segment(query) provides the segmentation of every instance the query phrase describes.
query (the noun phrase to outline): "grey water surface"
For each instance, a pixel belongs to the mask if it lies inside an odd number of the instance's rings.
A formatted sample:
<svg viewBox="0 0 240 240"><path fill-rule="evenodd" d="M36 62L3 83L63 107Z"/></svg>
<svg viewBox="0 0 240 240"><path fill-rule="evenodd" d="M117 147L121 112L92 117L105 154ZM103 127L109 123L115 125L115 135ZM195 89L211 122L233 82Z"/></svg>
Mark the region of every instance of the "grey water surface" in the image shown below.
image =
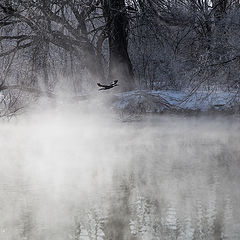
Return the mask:
<svg viewBox="0 0 240 240"><path fill-rule="evenodd" d="M0 239L13 240L28 240L107 239L144 239L148 240L167 239L191 240L196 239L240 239L240 124L239 117L230 116L214 117L152 116L138 122L122 123L114 118L73 114L48 114L50 113L14 123L2 123L0 129Z"/></svg>

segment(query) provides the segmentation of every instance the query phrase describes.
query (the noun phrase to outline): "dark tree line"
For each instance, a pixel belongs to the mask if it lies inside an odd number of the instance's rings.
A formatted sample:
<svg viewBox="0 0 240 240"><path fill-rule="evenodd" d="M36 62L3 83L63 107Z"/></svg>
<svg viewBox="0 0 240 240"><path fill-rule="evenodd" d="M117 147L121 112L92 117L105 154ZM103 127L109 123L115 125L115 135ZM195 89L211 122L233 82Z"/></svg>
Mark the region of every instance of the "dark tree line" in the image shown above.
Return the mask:
<svg viewBox="0 0 240 240"><path fill-rule="evenodd" d="M239 66L239 35L240 31L239 10L239 3L231 0L205 1L188 0L168 1L147 0L139 2L140 13L131 25L132 30L129 37L130 41L130 55L134 68L135 78L139 84L145 87L153 89L174 89L181 90L189 87L194 88L198 86L211 88L218 86L227 90L232 88L239 89L239 80L238 76ZM138 56L134 57L137 51Z"/></svg>
<svg viewBox="0 0 240 240"><path fill-rule="evenodd" d="M0 4L1 10L1 50L0 57L5 57L17 52L24 50L28 55L31 61L32 69L32 75L37 75L41 75L46 87L49 83L49 56L51 51L61 51L69 55L73 64L83 69L87 69L92 79L99 81L110 80L117 78L122 82L123 89L128 89L133 87L133 72L127 49L127 44L128 35L127 31L128 25L128 15L125 3L124 1L91 0L89 1L80 0L62 1L46 1L42 0L34 1L22 1L6 1ZM108 42L108 49L107 53L110 57L104 57L103 48L103 43ZM52 56L55 62L59 61L56 56ZM36 83L33 76L32 81ZM107 68L108 72L104 72Z"/></svg>
<svg viewBox="0 0 240 240"><path fill-rule="evenodd" d="M76 92L80 92L85 89L96 87L96 82L109 82L118 78L122 90L129 90L137 86L154 89L161 89L170 88L177 89L204 84L209 86L218 85L233 88L239 88L239 80L237 72L239 68L240 5L238 1L232 0L179 0L175 1L155 0L134 0L130 1L118 0L71 0L67 1L53 0L37 0L33 1L21 0L2 0L0 7L0 63L3 70L1 74L1 82L9 82L8 78L15 79L15 84L37 87L42 86L52 90L61 75L65 80L65 84L73 85Z"/></svg>

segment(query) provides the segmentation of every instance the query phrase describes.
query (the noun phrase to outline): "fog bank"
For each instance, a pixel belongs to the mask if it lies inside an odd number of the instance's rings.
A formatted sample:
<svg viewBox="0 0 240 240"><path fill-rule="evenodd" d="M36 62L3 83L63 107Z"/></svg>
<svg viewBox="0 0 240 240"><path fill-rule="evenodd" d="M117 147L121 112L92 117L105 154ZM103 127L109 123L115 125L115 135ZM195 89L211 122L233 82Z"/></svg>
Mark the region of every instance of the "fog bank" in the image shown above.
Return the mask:
<svg viewBox="0 0 240 240"><path fill-rule="evenodd" d="M0 226L0 239L83 239L111 239L148 239L199 239L204 236L208 239L218 239L223 235L227 238L234 239L240 236L238 231L240 199L238 187L240 180L240 139L239 132L240 128L239 117L223 117L219 118L203 117L151 116L139 122L122 123L118 116L98 106L69 106L63 105L37 113L33 112L10 122L2 122L0 126L0 211L1 215Z"/></svg>

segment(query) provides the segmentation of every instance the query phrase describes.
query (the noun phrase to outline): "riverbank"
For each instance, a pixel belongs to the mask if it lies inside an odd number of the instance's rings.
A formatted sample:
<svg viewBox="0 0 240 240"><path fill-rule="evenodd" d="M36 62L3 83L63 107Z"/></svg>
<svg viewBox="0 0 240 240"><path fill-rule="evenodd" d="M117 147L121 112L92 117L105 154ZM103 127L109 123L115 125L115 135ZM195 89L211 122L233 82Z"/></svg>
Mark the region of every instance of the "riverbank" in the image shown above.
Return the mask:
<svg viewBox="0 0 240 240"><path fill-rule="evenodd" d="M212 91L213 92L206 91L186 92L161 90L157 91L141 90L135 90L129 92L119 93L115 94L113 101L112 108L119 111L138 114L145 113L172 113L205 114L211 113L214 114L220 113L229 114L240 114L240 97L238 92L234 92Z"/></svg>

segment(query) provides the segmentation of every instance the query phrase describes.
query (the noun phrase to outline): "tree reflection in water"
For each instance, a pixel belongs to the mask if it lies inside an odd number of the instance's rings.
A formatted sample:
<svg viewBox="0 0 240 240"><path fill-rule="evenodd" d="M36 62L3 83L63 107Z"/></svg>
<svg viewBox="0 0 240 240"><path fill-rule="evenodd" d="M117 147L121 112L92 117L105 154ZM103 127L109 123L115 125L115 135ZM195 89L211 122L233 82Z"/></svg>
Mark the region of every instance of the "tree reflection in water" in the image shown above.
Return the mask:
<svg viewBox="0 0 240 240"><path fill-rule="evenodd" d="M170 122L168 118L154 119L146 122L124 125L122 129L115 130L109 135L104 135L104 130L94 129L92 135L85 134L83 129L66 132L62 135L52 136L47 140L38 132L33 139L22 142L21 129L16 130L20 137L16 141L15 146L4 146L1 162L0 205L1 218L0 223L0 231L1 239L65 239L104 239L109 240L130 239L176 239L180 240L215 239L240 239L240 205L240 198L238 185L240 181L240 149L239 122L235 120L223 119L189 119L170 117ZM80 136L80 132L82 137L76 144L72 135ZM84 153L85 162L79 165L79 158ZM12 136L5 135L5 141L13 140ZM58 159L57 165L47 157ZM43 141L48 141L48 145L42 145ZM26 151L31 146L31 154ZM68 159L68 161L62 160L60 156ZM12 168L13 164L18 167Z"/></svg>

